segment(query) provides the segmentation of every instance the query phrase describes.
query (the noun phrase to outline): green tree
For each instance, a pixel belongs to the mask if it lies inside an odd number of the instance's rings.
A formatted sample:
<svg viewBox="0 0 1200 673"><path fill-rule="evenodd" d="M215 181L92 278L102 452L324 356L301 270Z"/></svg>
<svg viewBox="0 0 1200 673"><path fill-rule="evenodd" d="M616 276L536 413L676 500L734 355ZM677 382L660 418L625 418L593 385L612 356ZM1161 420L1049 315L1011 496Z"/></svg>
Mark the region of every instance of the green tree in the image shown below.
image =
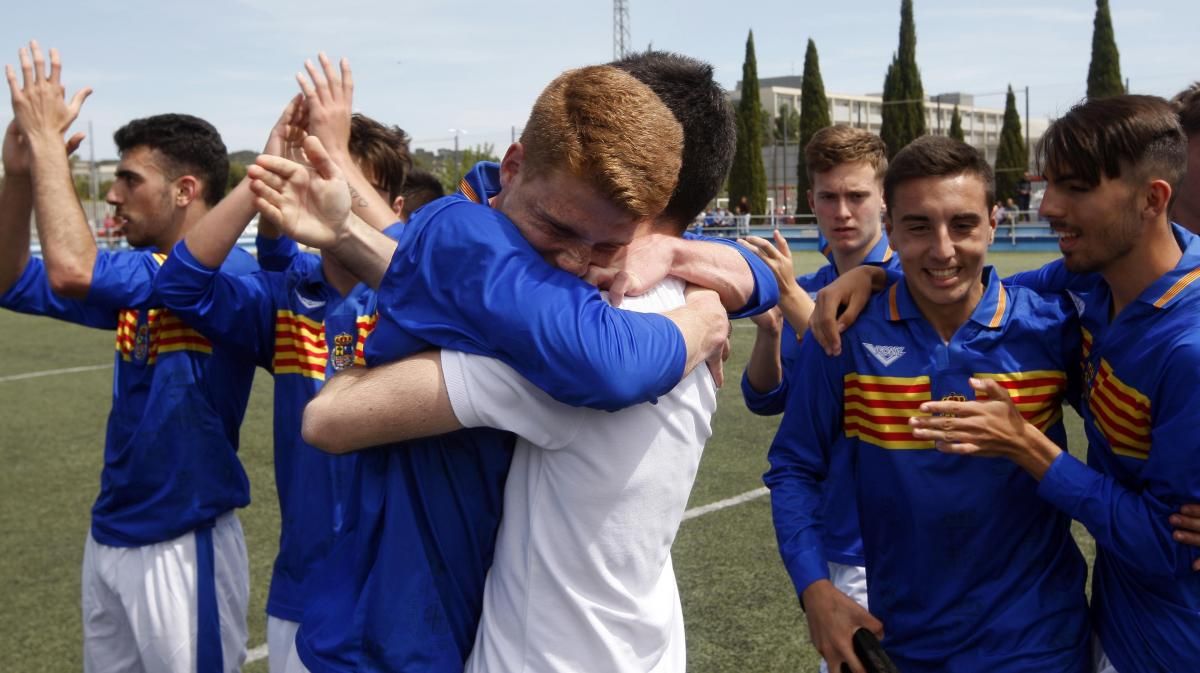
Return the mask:
<svg viewBox="0 0 1200 673"><path fill-rule="evenodd" d="M1115 41L1108 0L1097 0L1092 43L1092 51L1087 80L1087 98L1092 99L1124 94L1125 90L1120 71L1119 54Z"/></svg>
<svg viewBox="0 0 1200 673"><path fill-rule="evenodd" d="M926 133L926 126L923 88L916 60L916 34L913 16L912 0L902 0L899 48L890 64L885 78L880 135L886 143L890 158L910 142Z"/></svg>
<svg viewBox="0 0 1200 673"><path fill-rule="evenodd" d="M499 158L495 153L494 143L485 143L471 147L464 148L457 153L450 153L434 165L431 170L439 179L448 194L457 191L461 179L476 163L485 161L498 162Z"/></svg>
<svg viewBox="0 0 1200 673"><path fill-rule="evenodd" d="M737 143L733 162L728 180L729 207L733 210L743 197L747 197L752 214L761 214L766 212L766 179L762 156L761 108L753 36L751 30L746 43L746 54L743 69L741 96L737 111Z"/></svg>
<svg viewBox="0 0 1200 673"><path fill-rule="evenodd" d="M818 131L832 124L829 108L819 64L818 54L814 41L810 38L807 44L801 88L801 103L799 145L800 149L797 162L797 213L806 213L810 211L807 199L805 195L811 187L811 179L808 175L803 149Z"/></svg>
<svg viewBox="0 0 1200 673"><path fill-rule="evenodd" d="M800 137L801 114L797 109L789 104L785 104L779 108L779 113L774 119L774 136L775 142L782 142L786 131L787 140L790 145L794 146Z"/></svg>
<svg viewBox="0 0 1200 673"><path fill-rule="evenodd" d="M1023 178L1028 166L1028 149L1022 136L1021 123L1016 107L1015 96L1010 84L1007 91L1005 110L995 163L996 196L1003 202L1006 198L1016 198L1018 184Z"/></svg>
<svg viewBox="0 0 1200 673"><path fill-rule="evenodd" d="M231 161L229 167L227 186L227 191L233 190L241 181L246 176L247 170L247 166L241 162L235 161Z"/></svg>
<svg viewBox="0 0 1200 673"><path fill-rule="evenodd" d="M948 133L949 137L965 142L965 134L962 125L962 121L958 105L956 104L953 110L952 118Z"/></svg>
<svg viewBox="0 0 1200 673"><path fill-rule="evenodd" d="M773 144L778 141L782 138L777 138L775 130L775 123L770 112L762 108L759 112L759 121L760 137L764 146Z"/></svg>

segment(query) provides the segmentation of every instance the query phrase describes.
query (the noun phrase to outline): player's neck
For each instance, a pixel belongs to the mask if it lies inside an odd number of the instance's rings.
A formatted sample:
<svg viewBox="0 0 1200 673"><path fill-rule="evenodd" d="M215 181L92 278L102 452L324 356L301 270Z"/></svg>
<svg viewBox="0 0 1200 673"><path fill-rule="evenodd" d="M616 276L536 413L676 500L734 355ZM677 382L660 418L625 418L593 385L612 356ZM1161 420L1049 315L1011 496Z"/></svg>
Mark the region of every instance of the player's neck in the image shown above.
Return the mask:
<svg viewBox="0 0 1200 673"><path fill-rule="evenodd" d="M913 291L912 285L908 285L910 294L926 321L932 326L944 343L949 343L953 336L970 318L982 297L985 289L981 279L971 286L966 296L962 300L949 304L938 304Z"/></svg>
<svg viewBox="0 0 1200 673"><path fill-rule="evenodd" d="M841 253L836 250L833 251L834 264L839 276L863 263L871 252L881 239L882 235L882 228L880 228L872 239L867 244L852 252Z"/></svg>
<svg viewBox="0 0 1200 673"><path fill-rule="evenodd" d="M1152 226L1148 227L1132 249L1126 254L1110 263L1100 272L1111 290L1112 302L1110 319L1115 319L1125 307L1134 301L1158 279L1176 267L1182 257L1182 251L1166 218L1162 217Z"/></svg>

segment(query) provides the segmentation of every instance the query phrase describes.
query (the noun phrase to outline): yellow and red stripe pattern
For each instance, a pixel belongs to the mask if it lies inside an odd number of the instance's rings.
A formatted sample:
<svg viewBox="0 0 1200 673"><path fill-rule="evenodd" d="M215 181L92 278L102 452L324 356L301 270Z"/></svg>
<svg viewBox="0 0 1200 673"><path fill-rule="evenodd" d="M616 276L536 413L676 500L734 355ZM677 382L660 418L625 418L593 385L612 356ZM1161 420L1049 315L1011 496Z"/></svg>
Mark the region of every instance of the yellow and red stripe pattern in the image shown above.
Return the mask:
<svg viewBox="0 0 1200 673"><path fill-rule="evenodd" d="M1153 303L1156 308L1162 308L1174 298L1194 283L1200 280L1200 266L1181 277L1178 281Z"/></svg>
<svg viewBox="0 0 1200 673"><path fill-rule="evenodd" d="M482 200L467 180L463 177L458 186L459 190L466 198L475 203L482 203Z"/></svg>
<svg viewBox="0 0 1200 673"><path fill-rule="evenodd" d="M378 318L377 312L369 316L359 316L356 321L357 331L357 338L355 349L354 362L355 366L365 366L364 346L367 339L376 326Z"/></svg>
<svg viewBox="0 0 1200 673"><path fill-rule="evenodd" d="M1115 375L1108 361L1102 358L1091 382L1087 401L1089 409L1097 427L1105 437L1114 453L1127 457L1144 460L1148 458L1151 446L1151 407L1149 398L1134 388L1126 384Z"/></svg>
<svg viewBox="0 0 1200 673"><path fill-rule="evenodd" d="M852 372L844 376L844 433L849 438L857 438L867 443L892 450L933 449L933 442L914 439L909 423L909 418L923 414L919 410L920 405L931 400L931 384L928 376L910 377L890 377L862 375Z"/></svg>
<svg viewBox="0 0 1200 673"><path fill-rule="evenodd" d="M116 336L116 350L124 361L131 361L138 357L138 349L139 329L145 329L145 359L147 364L155 364L159 355L174 352L186 351L211 354L212 350L211 342L195 330L189 327L168 309L164 308L148 309L145 323L139 328L140 311L132 309L124 309L119 312Z"/></svg>
<svg viewBox="0 0 1200 673"><path fill-rule="evenodd" d="M289 310L280 310L276 312L275 329L275 349L272 366L273 374L298 374L308 378L324 381L328 352L323 323L306 317Z"/></svg>
<svg viewBox="0 0 1200 673"><path fill-rule="evenodd" d="M1002 373L975 373L974 377L984 379L992 379L1004 388L1024 418L1044 433L1062 418L1062 404L1067 385L1066 372L1054 370L1031 370L1033 371ZM983 400L988 399L987 393L979 393L976 399Z"/></svg>

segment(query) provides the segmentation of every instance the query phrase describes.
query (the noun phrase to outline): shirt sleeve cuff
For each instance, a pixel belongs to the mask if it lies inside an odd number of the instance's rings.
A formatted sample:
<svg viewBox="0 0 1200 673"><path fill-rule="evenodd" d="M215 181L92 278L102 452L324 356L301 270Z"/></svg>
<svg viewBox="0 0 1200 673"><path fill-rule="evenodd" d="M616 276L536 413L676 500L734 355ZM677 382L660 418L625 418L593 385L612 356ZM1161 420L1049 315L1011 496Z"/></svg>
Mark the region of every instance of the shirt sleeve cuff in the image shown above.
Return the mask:
<svg viewBox="0 0 1200 673"><path fill-rule="evenodd" d="M483 424L470 399L464 368L465 359L462 353L449 350L442 350L440 356L443 380L447 390L447 394L456 417L463 428L479 427Z"/></svg>
<svg viewBox="0 0 1200 673"><path fill-rule="evenodd" d="M781 402L787 385L786 377L782 378L780 384L773 389L765 392L758 392L751 385L748 378L748 371L744 370L741 383L743 396L747 408L753 413L760 415L776 415L783 411Z"/></svg>
<svg viewBox="0 0 1200 673"><path fill-rule="evenodd" d="M828 563L819 549L813 549L792 556L784 561L792 580L798 597L802 595L805 589L816 581L829 579Z"/></svg>
<svg viewBox="0 0 1200 673"><path fill-rule="evenodd" d="M1060 510L1074 518L1080 502L1085 498L1087 493L1094 492L1095 487L1094 483L1098 476L1091 468L1064 451L1053 461L1040 482L1037 491L1040 497L1051 503Z"/></svg>

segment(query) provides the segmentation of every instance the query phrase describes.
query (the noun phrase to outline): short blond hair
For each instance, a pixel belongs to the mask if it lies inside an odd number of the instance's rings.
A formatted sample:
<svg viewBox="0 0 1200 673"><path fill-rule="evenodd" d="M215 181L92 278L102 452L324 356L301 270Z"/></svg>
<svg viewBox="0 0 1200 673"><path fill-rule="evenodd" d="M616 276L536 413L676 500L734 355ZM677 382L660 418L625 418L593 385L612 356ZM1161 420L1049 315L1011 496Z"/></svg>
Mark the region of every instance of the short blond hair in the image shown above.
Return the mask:
<svg viewBox="0 0 1200 673"><path fill-rule="evenodd" d="M872 167L878 180L882 180L887 171L888 165L886 144L879 136L865 130L842 125L823 128L815 133L804 149L807 172L810 178L817 173L827 172L840 165L854 163L864 163Z"/></svg>
<svg viewBox="0 0 1200 673"><path fill-rule="evenodd" d="M655 216L663 210L675 189L681 164L684 132L671 112L649 87L632 76L612 66L590 66L565 72L549 84L537 99L521 136L526 158L522 171L529 177L544 176L555 170L564 170L594 186L614 204L638 218Z"/></svg>

